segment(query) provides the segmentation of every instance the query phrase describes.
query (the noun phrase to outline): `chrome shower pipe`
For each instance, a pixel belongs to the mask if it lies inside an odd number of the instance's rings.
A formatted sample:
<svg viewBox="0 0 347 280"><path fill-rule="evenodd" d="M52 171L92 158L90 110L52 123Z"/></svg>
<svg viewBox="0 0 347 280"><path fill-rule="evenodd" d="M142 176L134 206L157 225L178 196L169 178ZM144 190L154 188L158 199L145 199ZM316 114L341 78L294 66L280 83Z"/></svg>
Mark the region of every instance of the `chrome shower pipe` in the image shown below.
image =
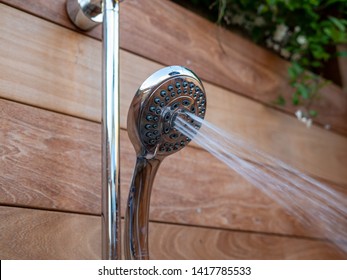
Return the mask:
<svg viewBox="0 0 347 280"><path fill-rule="evenodd" d="M67 0L67 11L72 22L81 29L88 30L94 27L102 22L103 53L102 64L102 131L102 259L121 259L121 250L120 209L120 123L120 105L119 82L119 0Z"/></svg>

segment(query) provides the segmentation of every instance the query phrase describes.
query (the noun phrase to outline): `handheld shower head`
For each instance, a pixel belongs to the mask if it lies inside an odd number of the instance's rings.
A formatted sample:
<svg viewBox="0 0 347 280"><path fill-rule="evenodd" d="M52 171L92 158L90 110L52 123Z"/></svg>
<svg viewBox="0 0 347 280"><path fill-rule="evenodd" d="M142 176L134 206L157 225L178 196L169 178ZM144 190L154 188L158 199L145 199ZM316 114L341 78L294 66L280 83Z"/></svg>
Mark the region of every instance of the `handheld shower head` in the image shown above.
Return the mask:
<svg viewBox="0 0 347 280"><path fill-rule="evenodd" d="M137 159L129 194L125 222L125 259L148 259L148 225L150 198L151 190L155 175L162 160L166 157L180 150L192 140L174 128L174 120L180 113L180 117L199 128L199 124L183 112L189 112L203 119L206 111L206 96L201 80L190 70L181 66L170 66L157 71L144 81L138 90L129 108L127 124L129 137L136 151Z"/></svg>
<svg viewBox="0 0 347 280"><path fill-rule="evenodd" d="M137 154L148 159L155 157L162 158L180 150L188 144L191 140L176 130L173 125L174 120L178 113L187 111L204 119L206 108L206 98L203 86L199 78L189 69L179 66L170 66L157 71L145 80L138 90L130 106L127 123L129 137L133 144ZM181 117L187 118L186 115Z"/></svg>

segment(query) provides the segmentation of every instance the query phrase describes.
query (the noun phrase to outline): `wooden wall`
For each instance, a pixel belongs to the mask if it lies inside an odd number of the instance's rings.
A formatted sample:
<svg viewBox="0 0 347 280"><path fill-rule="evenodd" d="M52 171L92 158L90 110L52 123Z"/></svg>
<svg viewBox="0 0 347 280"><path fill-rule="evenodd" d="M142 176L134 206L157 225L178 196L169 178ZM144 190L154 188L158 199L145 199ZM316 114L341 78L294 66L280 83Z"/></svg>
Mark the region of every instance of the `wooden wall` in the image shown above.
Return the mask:
<svg viewBox="0 0 347 280"><path fill-rule="evenodd" d="M0 153L0 259L100 259L100 170L101 46L100 27L88 33L78 32L69 22L65 12L65 0L35 1L3 0L0 6ZM294 107L274 108L268 105L280 91L291 93L286 81L286 63L268 52L233 34L225 31L168 1L152 1L128 0L121 4L121 170L122 205L125 205L135 155L126 131L126 115L131 99L141 82L154 71L166 65L179 64L191 68L203 79L209 102L206 119L227 131L238 133L257 147L279 158L323 182L347 190L347 155L346 98L338 87L332 85L325 89L324 96L319 105L323 113L312 128L307 129L293 117ZM152 259L338 259L346 257L318 233L310 231L289 215L283 208L193 143L189 147L165 160L157 175L152 196L150 218L150 251ZM321 126L328 123L334 131L327 131Z"/></svg>

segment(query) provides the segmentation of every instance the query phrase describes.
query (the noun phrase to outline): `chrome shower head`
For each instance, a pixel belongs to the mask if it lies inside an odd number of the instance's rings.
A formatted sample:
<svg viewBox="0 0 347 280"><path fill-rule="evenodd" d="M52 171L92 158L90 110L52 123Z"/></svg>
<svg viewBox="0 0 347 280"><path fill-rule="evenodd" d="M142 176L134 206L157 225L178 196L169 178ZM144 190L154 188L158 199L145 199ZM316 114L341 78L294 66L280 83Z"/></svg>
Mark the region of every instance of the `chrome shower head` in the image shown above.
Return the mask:
<svg viewBox="0 0 347 280"><path fill-rule="evenodd" d="M200 118L204 118L206 109L206 98L203 86L199 78L190 70L181 66L171 66L162 69L151 75L139 88L130 106L128 114L128 134L137 154L136 164L130 188L125 218L124 253L126 259L148 259L148 229L150 198L154 178L162 160L167 156L172 154L186 146L192 140L174 128L175 118L178 116L193 125L198 129L201 125L190 118L188 112L195 114Z"/></svg>
<svg viewBox="0 0 347 280"><path fill-rule="evenodd" d="M206 111L206 97L203 85L198 77L190 70L181 66L170 66L157 71L144 81L138 90L130 106L128 114L128 131L129 137L133 144L137 154L148 159L155 157L159 159L178 151L187 145L192 140L174 128L173 124L175 119L179 113L189 112L194 114L203 119ZM190 119L188 115L182 114L181 117L198 128L199 124L194 124L194 120Z"/></svg>

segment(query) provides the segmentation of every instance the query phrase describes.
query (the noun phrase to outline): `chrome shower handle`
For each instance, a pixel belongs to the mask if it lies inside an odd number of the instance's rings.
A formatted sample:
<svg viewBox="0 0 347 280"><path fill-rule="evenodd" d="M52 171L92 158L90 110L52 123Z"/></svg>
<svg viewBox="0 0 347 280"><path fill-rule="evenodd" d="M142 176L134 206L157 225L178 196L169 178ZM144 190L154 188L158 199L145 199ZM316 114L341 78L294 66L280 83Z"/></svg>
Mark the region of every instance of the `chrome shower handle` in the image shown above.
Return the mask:
<svg viewBox="0 0 347 280"><path fill-rule="evenodd" d="M206 98L204 88L200 79L190 70L182 66L173 65L160 69L147 78L138 89L129 107L127 122L128 135L134 147L137 159L130 190L125 219L125 259L149 259L148 248L148 229L150 197L153 181L160 164L164 158L181 150L192 140L174 127L174 122L178 114L182 114L184 120L198 129L201 125L185 113L190 112L200 118L204 119L206 108Z"/></svg>
<svg viewBox="0 0 347 280"><path fill-rule="evenodd" d="M129 192L125 218L124 245L124 253L125 259L136 260L145 260L149 259L148 238L149 214L151 192L154 179L161 162L161 159L147 159L143 157L137 157L136 163Z"/></svg>

